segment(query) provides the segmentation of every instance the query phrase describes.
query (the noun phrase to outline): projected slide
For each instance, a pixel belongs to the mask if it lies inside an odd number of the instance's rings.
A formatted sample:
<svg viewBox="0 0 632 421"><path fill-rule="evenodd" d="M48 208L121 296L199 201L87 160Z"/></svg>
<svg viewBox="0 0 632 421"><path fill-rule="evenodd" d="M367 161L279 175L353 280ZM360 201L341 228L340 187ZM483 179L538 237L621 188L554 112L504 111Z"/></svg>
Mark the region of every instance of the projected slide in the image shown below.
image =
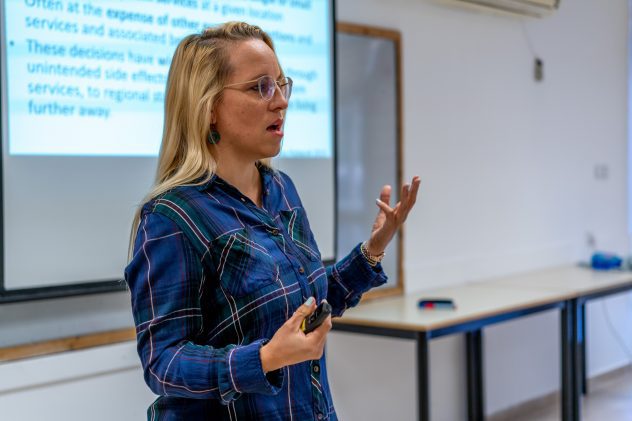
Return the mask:
<svg viewBox="0 0 632 421"><path fill-rule="evenodd" d="M0 294L44 287L62 287L121 279L127 260L127 247L134 211L153 185L163 126L164 95L169 65L176 46L184 36L230 20L239 20L259 25L273 37L283 69L295 82L286 122L282 153L274 166L290 174L299 190L323 258L334 258L333 60L332 0L0 0L2 156L2 250Z"/></svg>
<svg viewBox="0 0 632 421"><path fill-rule="evenodd" d="M324 25L329 19L328 1L319 0L146 0L126 1L4 0L4 43L6 63L6 103L8 107L8 149L10 155L92 156L157 156L162 133L164 92L171 57L177 44L183 36L200 31L205 27L230 20L240 20L259 25L271 34L287 75L295 82L282 157L329 158L332 154L332 104L330 88L331 84L330 29Z"/></svg>

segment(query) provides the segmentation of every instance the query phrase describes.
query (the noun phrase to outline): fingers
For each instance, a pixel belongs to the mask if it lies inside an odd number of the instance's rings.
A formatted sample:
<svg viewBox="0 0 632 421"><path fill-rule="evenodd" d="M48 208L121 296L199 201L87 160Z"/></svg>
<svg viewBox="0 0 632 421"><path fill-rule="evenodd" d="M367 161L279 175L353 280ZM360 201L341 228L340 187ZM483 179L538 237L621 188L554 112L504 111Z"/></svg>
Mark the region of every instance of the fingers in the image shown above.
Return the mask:
<svg viewBox="0 0 632 421"><path fill-rule="evenodd" d="M393 210L390 206L391 193L392 189L390 185L384 185L381 191L378 199L376 199L376 203L380 209L378 213L378 218L381 218L380 212L383 212L388 214L392 214Z"/></svg>
<svg viewBox="0 0 632 421"><path fill-rule="evenodd" d="M420 184L420 176L414 176L411 183L407 183L402 186L400 201L393 207L390 206L391 190L391 186L387 185L384 186L380 194L380 198L376 200L376 203L380 209L382 211L391 217L396 216L399 214L405 218L412 207L415 204Z"/></svg>
<svg viewBox="0 0 632 421"><path fill-rule="evenodd" d="M390 206L391 193L392 189L390 185L384 185L380 193L379 199L385 204Z"/></svg>
<svg viewBox="0 0 632 421"><path fill-rule="evenodd" d="M400 199L400 203L407 203L408 201L410 189L410 184L407 183L402 186L402 190Z"/></svg>
<svg viewBox="0 0 632 421"><path fill-rule="evenodd" d="M411 186L409 197L409 201L412 207L416 201L417 193L419 189L421 181L419 176L414 176L412 181Z"/></svg>
<svg viewBox="0 0 632 421"><path fill-rule="evenodd" d="M405 199L402 199L403 207L402 211L404 220L406 218L409 212L415 204L420 184L420 180L419 176L414 176L412 182L412 183L408 186Z"/></svg>
<svg viewBox="0 0 632 421"><path fill-rule="evenodd" d="M411 183L407 183L402 186L402 188L400 200L394 210L402 209L397 213L401 214L397 216L402 216L404 220L408 213L415 203L416 201L418 191L420 184L420 179L418 176L414 176Z"/></svg>
<svg viewBox="0 0 632 421"><path fill-rule="evenodd" d="M312 350L314 353L311 357L311 359L317 359L321 358L324 351L324 347L327 339L327 335L332 328L332 318L330 314L323 322L320 326L311 332L307 334L306 339L311 340L313 345Z"/></svg>
<svg viewBox="0 0 632 421"><path fill-rule="evenodd" d="M376 202L377 206L383 211L387 214L392 214L393 210L390 206L381 200L377 198Z"/></svg>
<svg viewBox="0 0 632 421"><path fill-rule="evenodd" d="M410 184L407 183L402 186L401 202L408 206L412 206L415 203L417 194L420 184L420 176L414 176Z"/></svg>
<svg viewBox="0 0 632 421"><path fill-rule="evenodd" d="M316 309L316 305L314 297L310 297L307 301L296 310L292 316L288 321L288 322L293 329L298 329L304 319L308 316Z"/></svg>

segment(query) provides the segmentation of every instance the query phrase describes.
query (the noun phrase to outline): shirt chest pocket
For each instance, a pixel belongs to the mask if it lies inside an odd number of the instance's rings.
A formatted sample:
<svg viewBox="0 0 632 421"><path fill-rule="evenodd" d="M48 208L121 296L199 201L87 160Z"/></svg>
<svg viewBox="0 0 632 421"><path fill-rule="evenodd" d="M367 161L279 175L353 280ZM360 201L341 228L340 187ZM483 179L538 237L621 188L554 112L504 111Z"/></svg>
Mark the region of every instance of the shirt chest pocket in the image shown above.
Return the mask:
<svg viewBox="0 0 632 421"><path fill-rule="evenodd" d="M241 229L215 239L212 243L213 255L213 261L221 286L234 297L239 298L252 294L264 287L275 282L278 277L278 268L269 252L264 247L252 240L251 236L246 229Z"/></svg>
<svg viewBox="0 0 632 421"><path fill-rule="evenodd" d="M286 230L295 244L309 260L320 262L321 256L315 243L312 239L312 235L306 215L302 208L296 208L290 211L282 210L279 211L279 216Z"/></svg>

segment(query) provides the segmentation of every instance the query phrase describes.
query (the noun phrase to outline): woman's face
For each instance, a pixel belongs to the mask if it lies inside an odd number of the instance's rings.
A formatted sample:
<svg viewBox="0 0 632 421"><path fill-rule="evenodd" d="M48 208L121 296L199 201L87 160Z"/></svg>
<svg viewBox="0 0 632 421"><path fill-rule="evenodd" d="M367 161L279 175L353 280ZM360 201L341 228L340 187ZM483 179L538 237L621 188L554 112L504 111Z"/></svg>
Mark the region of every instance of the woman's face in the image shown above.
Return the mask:
<svg viewBox="0 0 632 421"><path fill-rule="evenodd" d="M222 99L215 107L212 120L222 139L216 146L224 153L235 154L239 160L255 161L261 159L276 156L280 151L283 134L283 112L289 104L278 88L270 101L264 100L259 93L257 81L237 85L224 89ZM269 46L260 40L249 40L237 43L231 50L230 56L231 73L225 85L229 85L257 79L261 76L268 75L277 80L282 76L275 54Z"/></svg>

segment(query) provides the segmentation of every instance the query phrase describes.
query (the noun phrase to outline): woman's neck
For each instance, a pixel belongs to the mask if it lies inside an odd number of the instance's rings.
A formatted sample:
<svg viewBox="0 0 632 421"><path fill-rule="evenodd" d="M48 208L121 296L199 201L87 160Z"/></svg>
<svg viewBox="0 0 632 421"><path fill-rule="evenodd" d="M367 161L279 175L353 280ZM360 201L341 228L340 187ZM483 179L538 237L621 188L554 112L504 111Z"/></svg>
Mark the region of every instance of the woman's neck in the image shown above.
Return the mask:
<svg viewBox="0 0 632 421"><path fill-rule="evenodd" d="M261 177L258 169L255 163L237 165L237 163L229 163L224 161L223 164L219 164L216 170L216 174L236 188L243 194L252 200L257 206L261 206L261 192L262 188L261 183Z"/></svg>

